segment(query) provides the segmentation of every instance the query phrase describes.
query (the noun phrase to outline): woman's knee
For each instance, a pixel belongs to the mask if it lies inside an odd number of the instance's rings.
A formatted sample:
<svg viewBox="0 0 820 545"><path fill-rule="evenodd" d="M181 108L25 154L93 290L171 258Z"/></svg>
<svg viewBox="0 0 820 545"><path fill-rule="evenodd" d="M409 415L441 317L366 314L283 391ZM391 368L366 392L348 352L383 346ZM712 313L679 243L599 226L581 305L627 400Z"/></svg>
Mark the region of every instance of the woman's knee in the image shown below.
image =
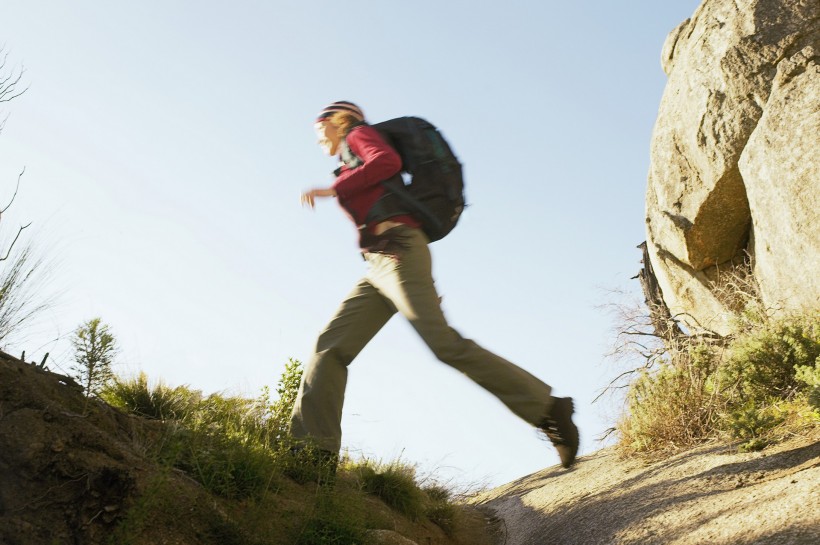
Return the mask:
<svg viewBox="0 0 820 545"><path fill-rule="evenodd" d="M356 356L356 354L337 345L322 345L318 343L311 362L311 367L322 368L329 366L346 366L350 365Z"/></svg>

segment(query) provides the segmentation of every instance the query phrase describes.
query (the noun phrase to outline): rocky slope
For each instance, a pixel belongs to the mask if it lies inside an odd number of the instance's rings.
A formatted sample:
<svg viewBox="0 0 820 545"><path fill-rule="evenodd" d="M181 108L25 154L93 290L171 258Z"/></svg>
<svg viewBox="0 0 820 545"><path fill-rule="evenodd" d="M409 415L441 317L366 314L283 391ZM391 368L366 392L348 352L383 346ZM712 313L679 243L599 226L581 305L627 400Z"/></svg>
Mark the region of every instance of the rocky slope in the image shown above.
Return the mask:
<svg viewBox="0 0 820 545"><path fill-rule="evenodd" d="M581 459L576 467L569 471L554 466L483 494L476 500L478 504L492 509L503 522L503 530L498 542L507 545L653 545L772 545L815 545L820 542L820 433L813 437L797 439L757 453L741 453L727 445L709 445L653 463L644 459L620 459L613 450L605 450Z"/></svg>
<svg viewBox="0 0 820 545"><path fill-rule="evenodd" d="M646 202L647 241L651 262L671 314L681 317L690 328L701 328L724 334L731 332L728 318L734 301L724 291L725 276L750 256L752 272L765 305L780 312L820 312L820 106L820 2L813 0L705 0L692 15L668 36L662 52L662 65L668 77L651 143L651 162Z"/></svg>

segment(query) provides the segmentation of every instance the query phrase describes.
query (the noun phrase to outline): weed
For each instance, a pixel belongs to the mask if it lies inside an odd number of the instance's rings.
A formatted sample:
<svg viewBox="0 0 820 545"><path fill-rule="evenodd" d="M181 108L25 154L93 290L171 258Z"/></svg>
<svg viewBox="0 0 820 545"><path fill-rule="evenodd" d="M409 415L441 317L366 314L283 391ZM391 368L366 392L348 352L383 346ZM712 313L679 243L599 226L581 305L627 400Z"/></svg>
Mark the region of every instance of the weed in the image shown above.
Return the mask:
<svg viewBox="0 0 820 545"><path fill-rule="evenodd" d="M185 444L174 464L190 473L209 490L225 497L245 497L264 488L279 473L278 446L270 442L265 422L257 405L251 400L214 394L202 400L181 422L180 432Z"/></svg>

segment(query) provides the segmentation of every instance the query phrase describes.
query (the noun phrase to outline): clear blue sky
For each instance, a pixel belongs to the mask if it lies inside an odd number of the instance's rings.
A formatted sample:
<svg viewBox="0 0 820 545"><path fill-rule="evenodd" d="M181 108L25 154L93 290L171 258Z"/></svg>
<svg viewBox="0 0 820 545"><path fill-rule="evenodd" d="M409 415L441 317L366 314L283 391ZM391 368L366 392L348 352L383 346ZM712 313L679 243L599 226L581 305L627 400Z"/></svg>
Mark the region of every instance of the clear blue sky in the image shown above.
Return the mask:
<svg viewBox="0 0 820 545"><path fill-rule="evenodd" d="M136 2L4 0L0 13L0 36L12 67L24 66L28 92L0 109L11 115L0 138L0 202L8 201L21 167L27 168L12 214L2 218L6 238L23 222L32 221L31 239L55 263L49 290L60 292L56 303L26 334L7 340L6 350L38 360L48 351L54 369L69 369L68 335L81 322L97 315L110 324L121 343L120 374L146 371L151 378L204 390L256 396L264 384L275 384L288 358L308 359L316 335L364 270L353 228L334 201L321 202L314 212L299 207L300 190L328 184L334 161L321 155L312 126L315 113L328 102L343 99L360 103L371 122L408 114L427 118L439 126L465 166L469 210L453 235L433 245L435 278L453 327L546 380L558 394L575 397L584 453L601 448L594 438L611 425L617 407L590 404L619 368L603 357L613 339L611 318L599 308L611 288L636 290L644 222L644 198L651 132L665 81L659 60L664 37L697 8L697 0L576 1L347 1ZM387 459L399 457L458 481L500 484L558 462L553 450L491 396L434 358L405 321L397 316L352 364L344 417L344 444L352 453Z"/></svg>

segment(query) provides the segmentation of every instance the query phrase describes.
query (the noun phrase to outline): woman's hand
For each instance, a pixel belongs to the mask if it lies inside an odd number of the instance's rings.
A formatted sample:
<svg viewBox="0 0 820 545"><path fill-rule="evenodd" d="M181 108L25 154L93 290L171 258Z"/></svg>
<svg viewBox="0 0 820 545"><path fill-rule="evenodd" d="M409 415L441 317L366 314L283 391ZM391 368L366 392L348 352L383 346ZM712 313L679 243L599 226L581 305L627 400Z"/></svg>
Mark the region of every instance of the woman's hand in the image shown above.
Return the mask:
<svg viewBox="0 0 820 545"><path fill-rule="evenodd" d="M311 209L315 208L315 202L316 198L325 197L336 197L336 191L332 188L325 189L313 189L302 193L300 197L300 201L303 207L306 206L310 207Z"/></svg>

